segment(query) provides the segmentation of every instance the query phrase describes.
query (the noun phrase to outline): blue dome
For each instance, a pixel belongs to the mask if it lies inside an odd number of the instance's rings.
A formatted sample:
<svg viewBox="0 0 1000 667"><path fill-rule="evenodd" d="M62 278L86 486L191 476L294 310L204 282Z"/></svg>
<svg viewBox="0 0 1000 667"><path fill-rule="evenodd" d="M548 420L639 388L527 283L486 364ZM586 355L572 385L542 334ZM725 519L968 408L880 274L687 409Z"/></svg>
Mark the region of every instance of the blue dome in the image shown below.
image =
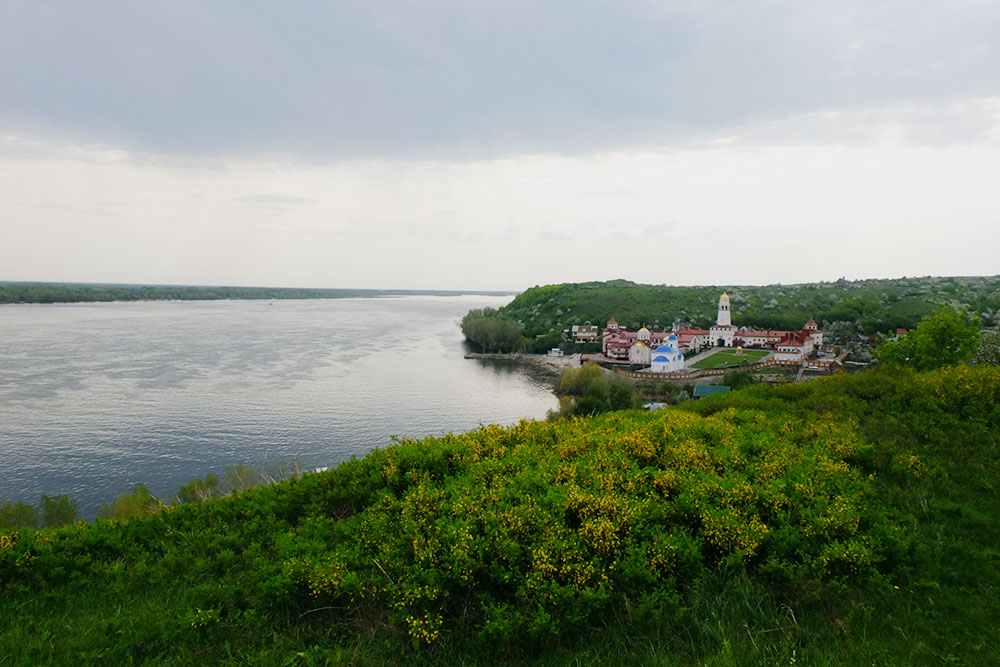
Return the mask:
<svg viewBox="0 0 1000 667"><path fill-rule="evenodd" d="M654 350L654 353L665 352L673 352L674 350L669 346L665 345L661 345Z"/></svg>
<svg viewBox="0 0 1000 667"><path fill-rule="evenodd" d="M672 333L671 333L667 340L670 341L676 341L677 339L676 335Z"/></svg>
<svg viewBox="0 0 1000 667"><path fill-rule="evenodd" d="M654 357L652 361L657 362L667 362L670 360L666 357L661 355L660 356Z"/></svg>

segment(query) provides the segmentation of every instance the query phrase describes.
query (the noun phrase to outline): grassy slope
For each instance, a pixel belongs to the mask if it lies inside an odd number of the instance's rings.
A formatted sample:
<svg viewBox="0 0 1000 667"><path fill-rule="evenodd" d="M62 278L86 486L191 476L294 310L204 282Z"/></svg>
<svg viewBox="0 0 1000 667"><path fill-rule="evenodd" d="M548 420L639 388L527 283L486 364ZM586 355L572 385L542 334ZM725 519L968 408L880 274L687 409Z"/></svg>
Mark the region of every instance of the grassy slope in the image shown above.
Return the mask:
<svg viewBox="0 0 1000 667"><path fill-rule="evenodd" d="M568 328L573 324L589 323L602 325L613 315L621 325L634 329L644 326L667 328L676 318L705 328L715 321L717 303L721 292L727 290L732 300L733 322L738 326L749 325L782 329L798 329L812 316L818 322L855 322L862 332L891 331L898 327L911 328L943 305L980 312L986 325L996 325L1000 316L1000 276L987 277L911 278L888 280L843 281L798 285L681 287L637 284L622 280L615 281L537 286L525 291L500 311L499 316L520 323L527 338Z"/></svg>
<svg viewBox="0 0 1000 667"><path fill-rule="evenodd" d="M762 664L994 664L1000 656L995 618L1000 617L1000 471L1000 371L962 368L927 375L868 373L773 389L753 388L655 415L623 412L589 421L530 424L396 446L325 473L120 524L103 523L0 537L0 664L107 662L315 664L330 661L367 664L421 660L443 664Z"/></svg>

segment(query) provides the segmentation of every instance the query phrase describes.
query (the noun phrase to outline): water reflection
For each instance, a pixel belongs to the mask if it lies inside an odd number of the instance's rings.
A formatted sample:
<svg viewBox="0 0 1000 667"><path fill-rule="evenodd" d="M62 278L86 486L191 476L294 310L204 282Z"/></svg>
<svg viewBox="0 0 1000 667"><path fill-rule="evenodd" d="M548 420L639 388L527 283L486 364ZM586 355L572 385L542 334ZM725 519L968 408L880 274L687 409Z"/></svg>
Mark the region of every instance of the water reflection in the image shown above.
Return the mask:
<svg viewBox="0 0 1000 667"><path fill-rule="evenodd" d="M180 484L241 460L256 466L276 457L296 456L308 467L327 466L388 444L390 435L415 437L468 430L482 423L512 423L522 418L541 418L556 404L548 375L511 362L467 360L457 321L471 308L503 305L505 298L469 296L274 302L176 302L0 306L0 383L0 497L35 502L41 493L70 493L91 515L100 503L142 481L159 495L172 494Z"/></svg>

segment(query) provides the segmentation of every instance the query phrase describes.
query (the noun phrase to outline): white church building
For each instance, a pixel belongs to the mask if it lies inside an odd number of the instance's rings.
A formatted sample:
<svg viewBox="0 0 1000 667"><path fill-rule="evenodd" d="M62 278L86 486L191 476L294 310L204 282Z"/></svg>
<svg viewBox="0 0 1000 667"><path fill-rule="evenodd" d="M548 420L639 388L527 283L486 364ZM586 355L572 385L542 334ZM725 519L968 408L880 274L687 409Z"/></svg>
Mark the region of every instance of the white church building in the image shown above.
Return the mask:
<svg viewBox="0 0 1000 667"><path fill-rule="evenodd" d="M653 372L676 372L684 369L685 365L684 356L678 349L678 340L676 335L671 333L662 344L652 351L651 358L651 365L650 370Z"/></svg>

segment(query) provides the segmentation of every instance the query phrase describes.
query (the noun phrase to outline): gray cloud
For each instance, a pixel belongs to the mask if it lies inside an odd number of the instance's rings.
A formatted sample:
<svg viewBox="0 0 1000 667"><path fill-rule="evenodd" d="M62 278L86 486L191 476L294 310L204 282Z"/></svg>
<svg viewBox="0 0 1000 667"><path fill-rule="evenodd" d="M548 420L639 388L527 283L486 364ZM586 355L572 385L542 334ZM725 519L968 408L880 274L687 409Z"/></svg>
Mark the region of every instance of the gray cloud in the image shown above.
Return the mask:
<svg viewBox="0 0 1000 667"><path fill-rule="evenodd" d="M466 157L549 152L572 153L670 142L685 136L808 113L912 104L944 105L1000 94L1000 5L969 0L814 3L790 2L508 2L492 4L439 1L414 3L270 3L230 0L217 2L8 3L0 13L0 130L63 136L144 151L173 154L256 154L274 152L324 160L363 157Z"/></svg>

